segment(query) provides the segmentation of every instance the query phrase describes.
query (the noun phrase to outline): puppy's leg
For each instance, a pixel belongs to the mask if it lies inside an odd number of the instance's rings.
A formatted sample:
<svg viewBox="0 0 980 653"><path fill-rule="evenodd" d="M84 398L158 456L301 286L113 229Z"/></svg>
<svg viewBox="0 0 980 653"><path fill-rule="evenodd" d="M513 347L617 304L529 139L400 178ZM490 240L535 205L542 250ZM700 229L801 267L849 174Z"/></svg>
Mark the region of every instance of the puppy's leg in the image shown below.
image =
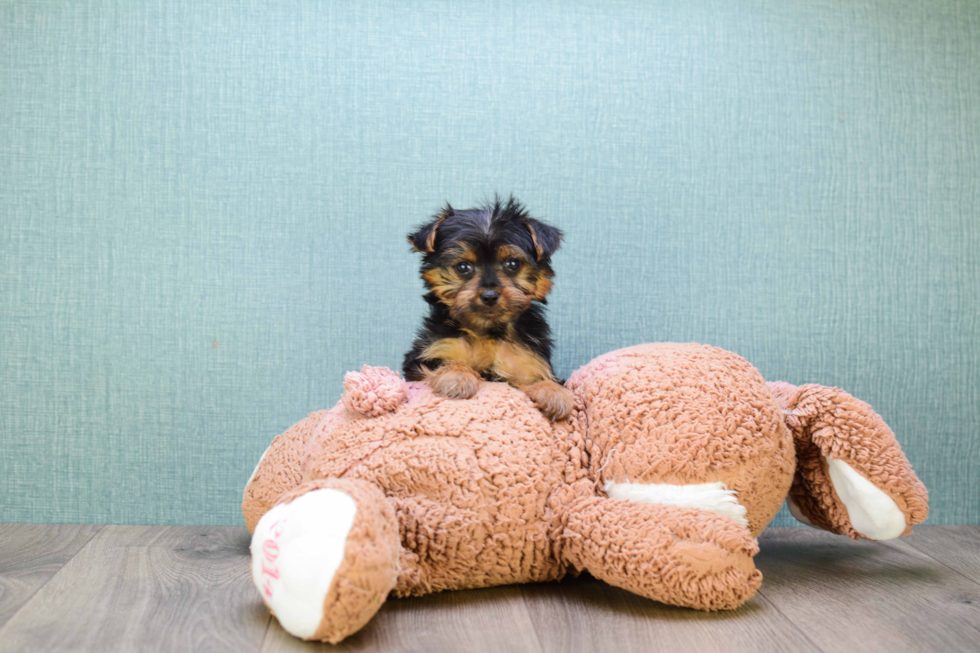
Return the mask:
<svg viewBox="0 0 980 653"><path fill-rule="evenodd" d="M542 380L529 385L519 387L535 404L544 415L553 421L565 419L571 412L573 405L573 396L568 389L551 380Z"/></svg>
<svg viewBox="0 0 980 653"><path fill-rule="evenodd" d="M523 391L550 420L563 420L570 414L573 404L573 397L570 391L556 382L550 365L544 358L522 346L511 343L501 343L497 349L493 370L512 385Z"/></svg>
<svg viewBox="0 0 980 653"><path fill-rule="evenodd" d="M476 394L482 382L482 378L471 368L463 362L455 361L448 361L439 367L426 372L425 379L436 394L453 399L465 399L470 398Z"/></svg>

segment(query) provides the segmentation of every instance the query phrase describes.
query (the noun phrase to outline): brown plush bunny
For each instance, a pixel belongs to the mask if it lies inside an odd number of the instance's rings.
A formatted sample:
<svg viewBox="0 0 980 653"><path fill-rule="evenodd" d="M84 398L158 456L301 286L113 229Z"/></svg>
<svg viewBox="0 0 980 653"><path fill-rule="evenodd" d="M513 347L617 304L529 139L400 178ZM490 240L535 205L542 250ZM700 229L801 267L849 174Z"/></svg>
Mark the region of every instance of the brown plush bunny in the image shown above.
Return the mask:
<svg viewBox="0 0 980 653"><path fill-rule="evenodd" d="M358 630L377 612L386 597L555 579L577 570L657 601L706 610L734 609L751 597L763 580L752 559L759 549L755 539L786 499L794 516L809 524L856 538L887 539L904 534L927 517L927 494L889 429L868 405L837 389L811 385L766 384L756 369L735 354L703 345L652 344L604 354L576 372L566 384L576 399L570 419L551 424L524 394L503 383L485 383L473 399L453 400L434 395L425 383L406 383L389 369L368 367L346 376L344 398L331 410L312 414L273 441L246 486L242 508L252 539L253 578L265 601L287 631L301 638L337 642Z"/></svg>

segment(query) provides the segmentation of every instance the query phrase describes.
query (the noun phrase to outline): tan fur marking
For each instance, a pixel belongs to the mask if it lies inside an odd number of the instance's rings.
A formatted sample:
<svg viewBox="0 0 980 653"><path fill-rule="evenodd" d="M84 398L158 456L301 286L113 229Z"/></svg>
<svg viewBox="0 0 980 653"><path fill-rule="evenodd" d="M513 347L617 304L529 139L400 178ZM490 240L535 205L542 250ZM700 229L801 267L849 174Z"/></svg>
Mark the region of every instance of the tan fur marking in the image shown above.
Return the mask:
<svg viewBox="0 0 980 653"><path fill-rule="evenodd" d="M443 268L434 268L423 273L423 278L426 282L428 286L440 299L447 303L451 303L452 299L459 293L460 285L460 281L456 275Z"/></svg>
<svg viewBox="0 0 980 653"><path fill-rule="evenodd" d="M511 322L515 316L529 307L531 300L521 288L517 287L513 281L508 278L498 276L500 297L496 305L489 310L480 301L479 276L475 277L459 286L456 292L444 302L450 309L451 316L467 328L476 331L486 331L494 327Z"/></svg>
<svg viewBox="0 0 980 653"><path fill-rule="evenodd" d="M503 245L497 249L496 256L498 262L502 262L510 258L514 258L525 262L527 258L523 251L515 247L508 245Z"/></svg>
<svg viewBox="0 0 980 653"><path fill-rule="evenodd" d="M541 259L544 253L543 249L539 242L536 234L533 228L529 222L526 225L531 235L532 239L536 252L537 256L537 261Z"/></svg>
<svg viewBox="0 0 980 653"><path fill-rule="evenodd" d="M517 387L533 384L538 381L554 379L550 365L539 356L522 346L503 340L476 338L444 338L433 343L423 351L421 358L428 360L436 359L461 363L471 369L479 372L490 371Z"/></svg>
<svg viewBox="0 0 980 653"><path fill-rule="evenodd" d="M515 282L525 295L530 299L539 301L545 298L552 289L553 283L548 274L544 271L540 271L536 273L531 270L527 269L521 271L515 279Z"/></svg>
<svg viewBox="0 0 980 653"><path fill-rule="evenodd" d="M500 292L501 296L498 302L499 308L509 316L513 316L527 309L530 305L531 301L519 286L512 280L505 276L499 280L501 284Z"/></svg>
<svg viewBox="0 0 980 653"><path fill-rule="evenodd" d="M425 252L430 253L434 252L436 238L438 229L448 216L444 214L437 221L426 240L425 245Z"/></svg>
<svg viewBox="0 0 980 653"><path fill-rule="evenodd" d="M455 264L462 260L475 263L477 259L475 252L464 245L458 245L449 250L457 253L458 258L451 266L428 269L421 274L430 290L432 290L441 301L448 306L453 307L462 290L470 283L458 275L454 269Z"/></svg>
<svg viewBox="0 0 980 653"><path fill-rule="evenodd" d="M546 275L541 275L538 280L535 287L536 290L533 298L538 300L543 299L549 294L553 286L553 283L550 277Z"/></svg>
<svg viewBox="0 0 980 653"><path fill-rule="evenodd" d="M493 369L496 374L513 385L518 387L531 384L541 380L554 380L550 365L540 357L531 351L519 345L502 340L497 348Z"/></svg>
<svg viewBox="0 0 980 653"><path fill-rule="evenodd" d="M474 370L483 371L491 368L495 357L495 341L480 339L456 338L445 338L432 343L422 352L421 357L426 360L438 359L448 362L453 361L461 363Z"/></svg>

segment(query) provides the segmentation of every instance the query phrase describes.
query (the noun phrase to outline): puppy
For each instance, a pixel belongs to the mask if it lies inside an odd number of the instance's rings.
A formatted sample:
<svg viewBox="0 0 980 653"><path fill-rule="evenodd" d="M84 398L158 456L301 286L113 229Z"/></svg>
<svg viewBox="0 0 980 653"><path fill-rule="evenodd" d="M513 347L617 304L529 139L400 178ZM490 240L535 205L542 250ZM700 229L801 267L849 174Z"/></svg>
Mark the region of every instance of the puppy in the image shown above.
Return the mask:
<svg viewBox="0 0 980 653"><path fill-rule="evenodd" d="M550 420L566 419L572 408L572 395L554 376L550 361L552 345L543 307L552 285L551 255L559 248L562 231L530 217L520 203L512 197L504 203L498 198L480 208L458 211L448 205L429 222L407 236L414 250L424 254L420 272L428 292L424 297L431 310L404 361L404 376L409 380L426 380L438 395L459 399L473 397L482 381L505 381L526 393Z"/></svg>

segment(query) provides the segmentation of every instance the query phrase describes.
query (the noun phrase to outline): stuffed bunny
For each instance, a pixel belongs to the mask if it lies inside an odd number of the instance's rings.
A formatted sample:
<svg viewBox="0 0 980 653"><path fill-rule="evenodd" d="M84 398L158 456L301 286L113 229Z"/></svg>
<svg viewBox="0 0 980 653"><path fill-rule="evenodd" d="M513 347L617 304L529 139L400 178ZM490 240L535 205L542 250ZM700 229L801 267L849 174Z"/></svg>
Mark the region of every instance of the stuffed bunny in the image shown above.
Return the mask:
<svg viewBox="0 0 980 653"><path fill-rule="evenodd" d="M797 520L854 538L887 539L905 534L928 516L927 495L889 428L868 405L833 387L766 383L755 368L734 353L698 344L647 344L602 355L574 373L566 385L576 400L571 417L551 424L523 393L503 383L485 383L473 399L456 400L439 397L423 382L408 383L386 368L368 368L346 375L342 400L331 410L314 413L275 439L246 485L242 509L250 532L253 578L266 603L287 631L300 638L337 642L365 626L389 594L410 596L445 590L551 580L580 571L653 600L704 610L735 609L753 595L763 579L753 562L758 536L785 500Z"/></svg>

